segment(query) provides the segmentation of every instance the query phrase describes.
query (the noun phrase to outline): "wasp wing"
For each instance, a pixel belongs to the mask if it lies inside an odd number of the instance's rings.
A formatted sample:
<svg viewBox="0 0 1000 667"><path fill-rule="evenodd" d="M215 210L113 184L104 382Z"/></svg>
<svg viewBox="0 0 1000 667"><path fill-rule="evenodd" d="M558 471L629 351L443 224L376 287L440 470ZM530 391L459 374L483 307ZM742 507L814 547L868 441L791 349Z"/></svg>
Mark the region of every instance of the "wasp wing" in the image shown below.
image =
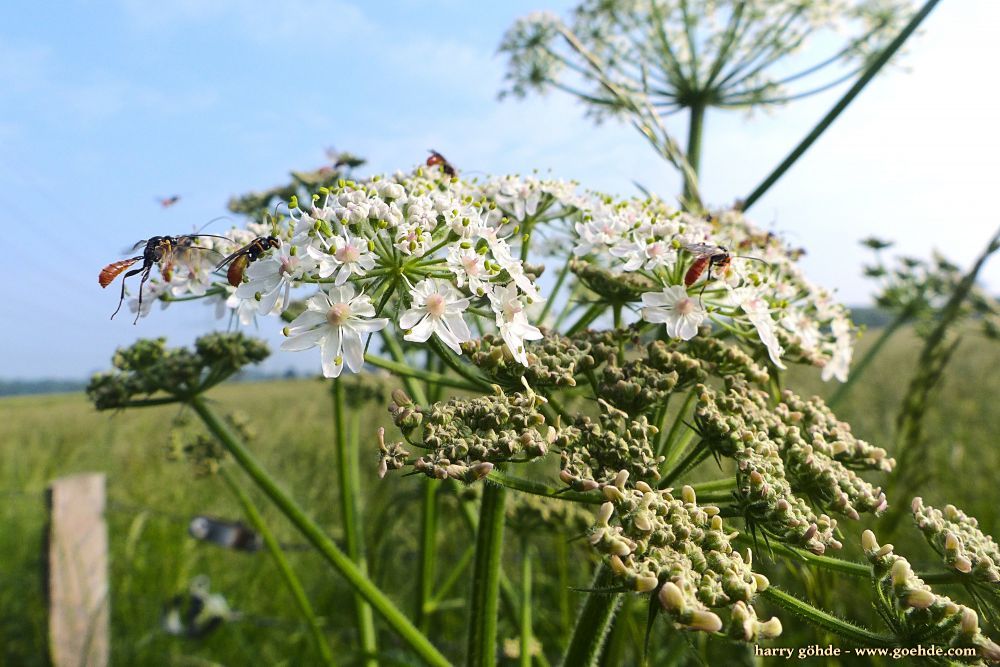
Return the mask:
<svg viewBox="0 0 1000 667"><path fill-rule="evenodd" d="M682 248L691 254L700 255L713 255L723 251L718 245L699 243L693 243L691 244L683 244Z"/></svg>

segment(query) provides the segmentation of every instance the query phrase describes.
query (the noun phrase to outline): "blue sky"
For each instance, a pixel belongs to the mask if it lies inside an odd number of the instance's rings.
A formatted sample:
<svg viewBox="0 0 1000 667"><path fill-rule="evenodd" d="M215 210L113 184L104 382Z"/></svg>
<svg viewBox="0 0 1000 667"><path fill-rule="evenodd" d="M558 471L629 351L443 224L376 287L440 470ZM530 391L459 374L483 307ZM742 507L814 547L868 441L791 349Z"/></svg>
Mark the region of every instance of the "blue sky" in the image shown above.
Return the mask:
<svg viewBox="0 0 1000 667"><path fill-rule="evenodd" d="M318 167L328 145L366 155L372 172L410 168L433 146L466 171L525 172L537 167L597 188L631 195L633 179L668 194L678 191L678 180L632 130L612 124L594 127L565 95L497 102L504 63L495 53L501 36L513 19L537 8L564 14L571 3L555 0L473 3L444 0L381 2L134 0L59 3L58 13L44 3L15 1L0 4L0 212L6 252L0 275L7 299L0 329L0 377L79 376L105 367L114 348L142 336L165 336L184 343L215 324L198 304L155 313L134 328L127 317L109 321L116 295L97 286L96 272L134 241L157 233L181 233L223 213L230 195L279 183L289 170ZM967 265L1000 221L993 212L1000 171L1000 130L994 69L1000 61L1000 3L983 0L941 2L901 64L875 81L815 147L752 211L752 217L809 249L805 267L817 282L836 288L847 303L865 303L870 289L859 273L866 256L856 240L871 234L897 239L908 254L927 255L934 247ZM701 188L710 202L721 205L746 194L839 96L842 89L769 114L709 113ZM317 361L308 355L276 354L269 368L314 368ZM993 264L984 275L988 288L1000 289L1000 266ZM180 204L163 211L154 198L177 193ZM682 120L671 127L682 136Z"/></svg>

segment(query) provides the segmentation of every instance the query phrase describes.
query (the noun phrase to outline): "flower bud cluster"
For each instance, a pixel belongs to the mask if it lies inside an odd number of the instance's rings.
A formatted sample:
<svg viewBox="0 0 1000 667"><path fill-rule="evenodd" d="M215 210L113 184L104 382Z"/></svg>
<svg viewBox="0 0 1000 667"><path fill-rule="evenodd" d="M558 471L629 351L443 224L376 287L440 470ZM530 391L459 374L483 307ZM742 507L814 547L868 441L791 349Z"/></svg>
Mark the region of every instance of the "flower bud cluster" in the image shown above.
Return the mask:
<svg viewBox="0 0 1000 667"><path fill-rule="evenodd" d="M649 292L655 288L655 283L645 276L635 273L621 273L610 270L594 263L576 259L571 259L570 264L570 269L584 285L610 304L623 304L638 301L644 292Z"/></svg>
<svg viewBox="0 0 1000 667"><path fill-rule="evenodd" d="M596 523L590 533L590 543L607 557L612 571L630 587L639 592L655 591L663 611L681 628L718 633L724 625L713 609L732 606L733 622L742 628L741 633L730 632L735 637L750 641L759 637L773 637L781 632L780 622L774 620L760 624L749 605L756 593L768 587L767 578L750 570L752 558L749 549L745 555L733 549L731 541L738 533L726 531L716 506L698 506L694 490L685 486L677 497L670 489L656 490L642 480L628 485L629 473L622 469L612 485L603 488L608 501L601 506Z"/></svg>
<svg viewBox="0 0 1000 667"><path fill-rule="evenodd" d="M575 376L595 367L598 363L591 353L592 344L583 336L566 337L541 329L544 338L525 344L528 366L518 363L510 353L500 336L489 334L463 344L463 351L469 355L470 360L496 380L510 387L521 387L522 377L533 387L572 387L577 385Z"/></svg>
<svg viewBox="0 0 1000 667"><path fill-rule="evenodd" d="M873 569L873 581L876 588L876 604L883 615L898 620L892 624L901 640L919 636L936 644L954 647L975 647L982 658L991 663L1000 662L1000 647L980 631L978 614L975 610L955 602L946 596L936 594L913 570L907 559L895 554L891 544L879 545L873 531L865 530L862 536L862 547Z"/></svg>
<svg viewBox="0 0 1000 667"><path fill-rule="evenodd" d="M231 376L247 364L258 363L270 354L264 342L236 334L214 333L200 337L195 342L194 349L182 348L167 349L165 338L153 339L141 339L128 348L118 349L113 358L114 371L93 375L87 389L88 395L99 410L127 407L131 401L161 392L169 394L179 400L184 400Z"/></svg>
<svg viewBox="0 0 1000 667"><path fill-rule="evenodd" d="M385 442L385 430L383 426L378 429L379 449L379 463L377 468L379 477L382 479L389 470L397 470L406 466L411 453L405 449L403 442L399 441L388 445Z"/></svg>
<svg viewBox="0 0 1000 667"><path fill-rule="evenodd" d="M620 471L624 471L635 479L654 482L660 478L659 467L664 458L655 456L650 438L658 432L657 428L649 423L645 415L633 419L626 413L614 407L602 399L597 399L602 411L597 421L585 415L578 415L573 423L560 430L555 436L554 443L560 450L561 458L560 480L577 490L588 491L613 483Z"/></svg>
<svg viewBox="0 0 1000 667"><path fill-rule="evenodd" d="M394 422L413 445L429 451L412 463L413 469L434 478L455 478L467 482L477 481L490 473L495 463L530 460L545 455L549 449L552 436L539 431L546 421L538 409L543 399L530 391L508 394L498 389L495 395L467 399L455 398L434 404L426 410L417 406L400 390L394 391L390 409ZM379 470L398 467L407 454L400 446L384 447ZM419 426L422 437L415 437Z"/></svg>
<svg viewBox="0 0 1000 667"><path fill-rule="evenodd" d="M919 496L912 500L911 509L917 526L931 545L942 557L946 566L990 584L996 584L1000 579L1000 547L991 536L985 534L980 530L977 519L968 515L953 505L946 505L941 511L925 504Z"/></svg>
<svg viewBox="0 0 1000 667"><path fill-rule="evenodd" d="M825 514L815 514L810 505L854 519L862 512L878 514L888 506L883 492L859 476L855 469L889 471L895 463L883 450L855 438L846 424L838 421L819 398L804 400L787 391L774 409L769 406L767 394L738 378L729 378L724 393L703 385L698 385L699 398L695 413L695 423L704 442L716 453L736 459L740 499L748 518L779 538L821 554L828 547L839 548L840 544L832 535L837 522Z"/></svg>

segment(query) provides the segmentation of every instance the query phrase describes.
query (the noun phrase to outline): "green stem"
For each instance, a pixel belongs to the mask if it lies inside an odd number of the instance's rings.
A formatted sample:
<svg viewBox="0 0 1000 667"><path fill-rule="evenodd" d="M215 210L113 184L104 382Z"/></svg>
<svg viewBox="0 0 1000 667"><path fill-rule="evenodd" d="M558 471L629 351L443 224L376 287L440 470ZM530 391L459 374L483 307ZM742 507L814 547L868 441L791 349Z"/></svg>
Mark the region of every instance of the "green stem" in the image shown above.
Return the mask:
<svg viewBox="0 0 1000 667"><path fill-rule="evenodd" d="M567 260L560 272L549 296L537 320L540 323L544 323L557 295L568 275L571 261Z"/></svg>
<svg viewBox="0 0 1000 667"><path fill-rule="evenodd" d="M432 371L414 368L404 363L390 360L370 354L365 354L365 361L375 366L389 371L402 378L410 378L422 380L426 382L469 391L479 391L479 387L463 380Z"/></svg>
<svg viewBox="0 0 1000 667"><path fill-rule="evenodd" d="M437 511L437 492L439 487L438 480L424 479L424 487L423 500L421 510L421 538L418 568L419 573L418 590L414 619L417 625L426 633L429 620L429 603L433 594L436 550Z"/></svg>
<svg viewBox="0 0 1000 667"><path fill-rule="evenodd" d="M695 177L699 173L703 131L706 112L706 105L702 103L695 103L690 108L690 113L687 149L687 160ZM685 176L683 199L686 205L697 200L693 188L694 184Z"/></svg>
<svg viewBox="0 0 1000 667"><path fill-rule="evenodd" d="M729 491L736 488L737 482L734 477L729 477L706 482L696 483L691 485L694 491L698 494L719 491Z"/></svg>
<svg viewBox="0 0 1000 667"><path fill-rule="evenodd" d="M586 600L577 617L573 632L562 663L563 667L589 667L595 664L599 658L607 635L622 597L619 593L612 594L591 592L587 594ZM613 574L608 566L602 562L597 568L591 588L597 590L607 588L613 584Z"/></svg>
<svg viewBox="0 0 1000 667"><path fill-rule="evenodd" d="M279 543L247 492L242 488L227 467L223 466L219 470L220 475L242 507L245 514L253 527L261 536L265 546L275 563L300 612L306 621L324 664L333 667L336 663L330 646L323 632L321 624L314 611L301 583L284 554Z"/></svg>
<svg viewBox="0 0 1000 667"><path fill-rule="evenodd" d="M425 393L421 385L417 383L412 374L399 375L407 391L414 400L420 405L425 406L429 404ZM389 332L383 328L381 335L384 344L395 362L406 366L406 359L398 340Z"/></svg>
<svg viewBox="0 0 1000 667"><path fill-rule="evenodd" d="M940 0L927 0L920 11L916 13L907 25L897 36L871 63L862 75L814 128L745 200L741 208L745 211L764 195L811 146L836 119L873 78L917 28Z"/></svg>
<svg viewBox="0 0 1000 667"><path fill-rule="evenodd" d="M607 304L603 303L593 303L583 314L565 333L566 336L571 336L585 329L589 324L603 313L606 308Z"/></svg>
<svg viewBox="0 0 1000 667"><path fill-rule="evenodd" d="M658 445L656 452L657 456L662 455L669 451L673 447L677 433L684 424L684 420L691 405L697 397L697 392L693 388L686 397L684 402L680 408L668 433L665 433Z"/></svg>
<svg viewBox="0 0 1000 667"><path fill-rule="evenodd" d="M531 613L532 583L532 565L530 542L525 538L522 542L522 578L520 633L520 667L531 667L532 661L532 617Z"/></svg>
<svg viewBox="0 0 1000 667"><path fill-rule="evenodd" d="M392 602L325 533L279 485L261 465L225 422L220 419L201 395L191 397L189 403L207 427L254 482L300 532L350 585L363 596L408 646L428 664L446 666L451 664Z"/></svg>
<svg viewBox="0 0 1000 667"><path fill-rule="evenodd" d="M882 646L894 646L895 640L891 637L883 636L842 620L801 600L779 589L772 585L762 592L761 596L774 603L792 612L810 622L830 632L863 645Z"/></svg>
<svg viewBox="0 0 1000 667"><path fill-rule="evenodd" d="M702 443L698 443L673 470L664 476L660 481L658 486L662 489L668 486L672 483L680 476L700 463L711 454L709 447Z"/></svg>
<svg viewBox="0 0 1000 667"><path fill-rule="evenodd" d="M495 664L496 652L497 621L505 512L506 487L486 483L483 490L477 534L476 550L470 600L467 663L468 667L491 667Z"/></svg>
<svg viewBox="0 0 1000 667"><path fill-rule="evenodd" d="M358 442L349 442L347 435L347 413L344 402L344 390L342 382L338 378L333 381L335 432L335 451L340 494L341 516L347 555L355 564L362 575L367 576L368 569L365 554L363 531L359 515L360 497L359 473L356 456L352 456L352 448L356 454ZM372 609L356 590L355 595L355 612L360 644L364 655L363 664L367 667L377 667L377 640Z"/></svg>
<svg viewBox="0 0 1000 667"><path fill-rule="evenodd" d="M839 386L827 401L827 405L833 409L843 398L876 356L884 347L892 335L898 331L910 318L909 312L904 312L899 315L886 327L882 331L879 337L867 351L860 361L852 368L847 381Z"/></svg>
<svg viewBox="0 0 1000 667"><path fill-rule="evenodd" d="M582 492L570 490L565 487L561 488L552 487L540 482L510 476L499 470L495 469L488 474L487 479L509 488L528 493L545 497L588 504L603 504L607 499L599 493Z"/></svg>

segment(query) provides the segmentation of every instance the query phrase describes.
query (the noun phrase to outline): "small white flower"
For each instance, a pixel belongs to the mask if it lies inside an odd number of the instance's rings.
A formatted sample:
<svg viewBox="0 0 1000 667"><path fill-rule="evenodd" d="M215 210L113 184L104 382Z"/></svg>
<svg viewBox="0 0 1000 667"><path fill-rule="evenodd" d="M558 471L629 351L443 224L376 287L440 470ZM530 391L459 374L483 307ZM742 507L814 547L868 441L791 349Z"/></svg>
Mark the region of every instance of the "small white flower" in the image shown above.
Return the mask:
<svg viewBox="0 0 1000 667"><path fill-rule="evenodd" d="M460 244L455 244L449 250L447 258L448 268L455 274L457 283L460 288L468 282L468 287L471 292L478 295L484 294L489 288L489 280L492 275L485 265L485 257L473 247L463 248Z"/></svg>
<svg viewBox="0 0 1000 667"><path fill-rule="evenodd" d="M318 262L319 266L318 273L323 278L335 275L335 285L343 285L351 275L362 276L376 265L375 255L369 250L367 239L359 237L350 237L346 234L342 236L333 236L331 253L312 246L308 247L306 251L309 256Z"/></svg>
<svg viewBox="0 0 1000 667"><path fill-rule="evenodd" d="M328 292L320 292L307 300L307 309L294 320L286 330L288 337L281 345L281 349L288 351L298 351L320 346L324 376L335 378L341 374L345 361L351 372L358 372L364 364L364 347L361 336L382 330L388 323L387 318L374 318L375 310L370 298L364 294L357 294L353 285L332 286Z"/></svg>
<svg viewBox="0 0 1000 667"><path fill-rule="evenodd" d="M236 296L246 300L258 300L258 306L255 310L256 314L267 315L279 312L289 303L290 289L315 263L309 259L305 259L299 254L291 254L291 248L286 244L267 256L250 263L245 272L247 280L236 289Z"/></svg>
<svg viewBox="0 0 1000 667"><path fill-rule="evenodd" d="M517 286L512 283L505 286L496 286L488 293L491 305L496 315L496 321L500 334L515 360L527 367L528 363L524 340L540 340L543 336L541 331L529 322L519 295Z"/></svg>
<svg viewBox="0 0 1000 667"><path fill-rule="evenodd" d="M542 193L537 180L530 177L522 180L515 177L507 177L499 185L499 190L495 196L496 203L512 214L516 220L523 221L527 215L534 215L540 202Z"/></svg>
<svg viewBox="0 0 1000 667"><path fill-rule="evenodd" d="M697 334L699 327L706 317L707 313L701 303L696 299L689 297L684 286L670 286L665 288L660 292L643 293L642 298L642 318L648 322L665 324L668 335L685 340L689 340Z"/></svg>
<svg viewBox="0 0 1000 667"><path fill-rule="evenodd" d="M404 335L405 340L416 342L426 342L435 333L447 346L457 353L461 354L460 343L471 340L471 333L461 314L469 307L469 300L447 281L436 278L429 278L419 282L410 292L412 305L400 318L399 326L408 332Z"/></svg>

